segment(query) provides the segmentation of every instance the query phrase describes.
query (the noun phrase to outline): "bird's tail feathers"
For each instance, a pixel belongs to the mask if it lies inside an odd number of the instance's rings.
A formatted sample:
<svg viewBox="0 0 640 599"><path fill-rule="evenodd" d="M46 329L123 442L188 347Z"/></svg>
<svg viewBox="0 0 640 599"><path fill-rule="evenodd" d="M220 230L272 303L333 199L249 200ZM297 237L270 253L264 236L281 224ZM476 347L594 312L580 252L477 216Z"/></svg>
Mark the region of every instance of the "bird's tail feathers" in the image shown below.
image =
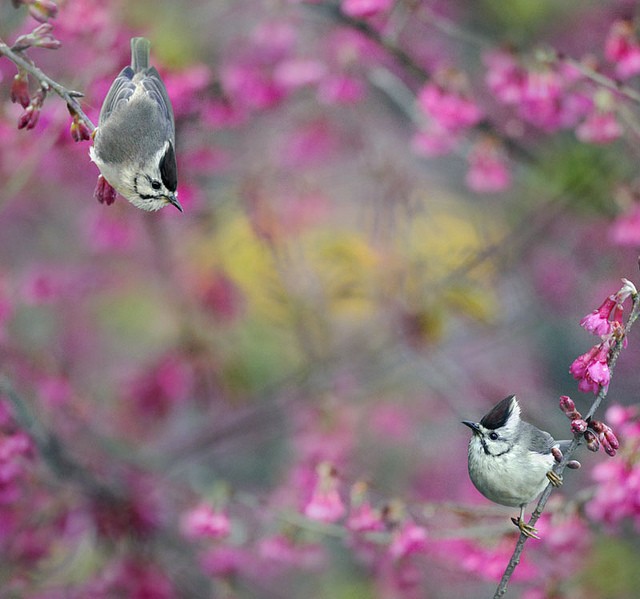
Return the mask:
<svg viewBox="0 0 640 599"><path fill-rule="evenodd" d="M149 67L149 63L150 47L151 45L148 39L141 37L136 37L131 39L131 66L134 72L138 72Z"/></svg>

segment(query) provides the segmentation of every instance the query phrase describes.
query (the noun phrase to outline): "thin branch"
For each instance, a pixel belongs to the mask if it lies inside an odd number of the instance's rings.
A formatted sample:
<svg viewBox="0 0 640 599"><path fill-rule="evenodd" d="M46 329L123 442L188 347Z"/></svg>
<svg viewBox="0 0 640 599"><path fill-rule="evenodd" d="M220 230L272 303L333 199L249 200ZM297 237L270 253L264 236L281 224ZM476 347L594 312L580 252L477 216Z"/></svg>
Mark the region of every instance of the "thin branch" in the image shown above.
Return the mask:
<svg viewBox="0 0 640 599"><path fill-rule="evenodd" d="M63 99L69 108L70 112L77 115L92 132L97 128L84 112L77 98L81 97L85 94L77 91L70 90L52 79L25 57L21 51L14 51L5 43L0 40L0 55L4 55L18 67L38 80L45 89L51 90Z"/></svg>
<svg viewBox="0 0 640 599"><path fill-rule="evenodd" d="M609 369L612 373L630 329L640 315L640 293L632 295L633 301L632 308L623 333L617 340L611 352L608 362ZM521 533L513 553L492 599L499 599L505 595L509 581L519 562L523 550L528 537ZM572 457L579 444L582 434L575 434L570 446L563 454L562 460L553 470L560 476L565 468L567 463ZM528 524L533 527L541 515L554 488L550 483L541 496ZM601 387L584 419L589 422L605 398L608 392L608 387Z"/></svg>
<svg viewBox="0 0 640 599"><path fill-rule="evenodd" d="M574 68L587 78L599 85L615 92L640 105L640 93L635 89L616 80L610 78L595 70L575 59L558 54L554 58L555 61L562 62Z"/></svg>
<svg viewBox="0 0 640 599"><path fill-rule="evenodd" d="M49 431L37 420L28 404L15 390L8 378L0 373L0 394L8 399L13 408L13 415L19 426L29 434L44 462L59 480L74 481L88 494L93 497L100 497L107 500L115 501L120 496L114 490L98 480L84 467L73 459L64 448L59 438Z"/></svg>

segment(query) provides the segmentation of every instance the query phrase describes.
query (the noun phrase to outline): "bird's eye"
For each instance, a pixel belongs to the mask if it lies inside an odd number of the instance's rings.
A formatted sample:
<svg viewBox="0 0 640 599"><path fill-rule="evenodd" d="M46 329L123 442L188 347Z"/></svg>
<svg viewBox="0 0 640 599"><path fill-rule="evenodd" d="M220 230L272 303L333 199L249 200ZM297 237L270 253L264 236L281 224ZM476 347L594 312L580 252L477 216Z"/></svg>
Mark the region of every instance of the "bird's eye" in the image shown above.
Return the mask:
<svg viewBox="0 0 640 599"><path fill-rule="evenodd" d="M489 438L492 440L496 440L500 437L499 436L496 432L492 432L489 434Z"/></svg>
<svg viewBox="0 0 640 599"><path fill-rule="evenodd" d="M161 184L159 181L155 180L154 179L151 183L152 188L155 190L160 190L161 188Z"/></svg>

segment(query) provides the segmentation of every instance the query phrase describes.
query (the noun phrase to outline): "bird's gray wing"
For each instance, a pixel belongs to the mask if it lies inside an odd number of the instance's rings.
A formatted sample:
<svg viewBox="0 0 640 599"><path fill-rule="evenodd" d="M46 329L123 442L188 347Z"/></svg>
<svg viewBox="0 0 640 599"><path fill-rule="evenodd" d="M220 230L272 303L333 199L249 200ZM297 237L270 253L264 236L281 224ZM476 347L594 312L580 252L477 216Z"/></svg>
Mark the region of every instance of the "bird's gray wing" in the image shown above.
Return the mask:
<svg viewBox="0 0 640 599"><path fill-rule="evenodd" d="M523 434L528 434L528 448L529 450L537 453L546 454L550 453L551 449L556 443L551 435L545 431L543 431L528 423L522 423L523 429Z"/></svg>
<svg viewBox="0 0 640 599"><path fill-rule="evenodd" d="M126 104L135 91L135 85L132 80L134 76L134 72L131 67L125 67L116 78L112 84L104 101L100 112L99 123L104 124L115 110L121 105Z"/></svg>
<svg viewBox="0 0 640 599"><path fill-rule="evenodd" d="M167 127L167 133L168 137L175 146L175 126L173 109L165 86L158 72L155 67L150 67L144 70L141 83L148 96L153 99L158 106L162 115L166 119Z"/></svg>
<svg viewBox="0 0 640 599"><path fill-rule="evenodd" d="M572 442L571 440L560 440L562 441L557 441L555 442L558 446L560 450L563 454L568 450Z"/></svg>

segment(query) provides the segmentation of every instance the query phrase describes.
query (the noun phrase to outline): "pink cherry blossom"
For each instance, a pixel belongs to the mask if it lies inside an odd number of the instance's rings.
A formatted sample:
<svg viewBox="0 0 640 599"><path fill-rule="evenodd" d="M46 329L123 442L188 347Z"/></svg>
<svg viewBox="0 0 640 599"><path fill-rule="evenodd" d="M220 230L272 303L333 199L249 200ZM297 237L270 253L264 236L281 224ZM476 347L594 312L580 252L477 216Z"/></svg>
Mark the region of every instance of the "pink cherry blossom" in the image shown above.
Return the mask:
<svg viewBox="0 0 640 599"><path fill-rule="evenodd" d="M605 44L605 55L608 60L615 63L616 67L616 74L623 79L627 79L640 72L640 45L632 22L625 20L617 20L612 26Z"/></svg>
<svg viewBox="0 0 640 599"><path fill-rule="evenodd" d="M421 553L425 552L429 546L427 530L423 527L410 520L406 520L394 534L388 550L391 557L395 560L400 560L412 554Z"/></svg>
<svg viewBox="0 0 640 599"><path fill-rule="evenodd" d="M203 503L190 510L183 515L180 526L182 534L187 538L193 540L207 538L218 539L222 539L228 536L231 530L231 525L228 516L223 512L214 510L208 503Z"/></svg>
<svg viewBox="0 0 640 599"><path fill-rule="evenodd" d="M511 175L505 158L503 154L495 144L491 142L481 141L473 148L468 157L469 163L469 168L465 180L468 187L473 191L477 193L494 193L503 191L509 187L511 183Z"/></svg>
<svg viewBox="0 0 640 599"><path fill-rule="evenodd" d="M520 66L515 56L511 53L505 50L497 50L488 53L483 56L483 60L487 69L485 81L490 90L499 102L509 105L518 105L522 98L527 80L527 73L525 69Z"/></svg>
<svg viewBox="0 0 640 599"><path fill-rule="evenodd" d="M355 104L361 101L366 95L366 87L360 78L343 74L336 74L332 72L325 75L319 83L317 93L319 101L326 104Z"/></svg>
<svg viewBox="0 0 640 599"><path fill-rule="evenodd" d="M595 346L588 352L575 359L570 368L570 372L574 378L579 381L578 388L584 392L589 392L598 393L601 387L607 387L610 379L610 374L607 362L609 355L610 347L608 342L603 342L602 344Z"/></svg>
<svg viewBox="0 0 640 599"><path fill-rule="evenodd" d="M616 300L613 296L609 296L600 307L584 317L580 322L580 326L589 332L599 336L606 336L611 332L612 326L610 318L617 304Z"/></svg>
<svg viewBox="0 0 640 599"><path fill-rule="evenodd" d="M419 107L425 115L433 119L446 130L455 132L473 126L481 120L483 114L476 102L472 99L454 91L450 91L435 83L426 83L418 93L417 101Z"/></svg>
<svg viewBox="0 0 640 599"><path fill-rule="evenodd" d="M352 17L359 18L370 18L382 13L387 12L393 5L393 0L341 0L341 8L344 13Z"/></svg>
<svg viewBox="0 0 640 599"><path fill-rule="evenodd" d="M598 144L606 144L611 142L620 137L623 132L621 127L614 113L610 111L606 112L594 111L576 128L576 136L580 141Z"/></svg>
<svg viewBox="0 0 640 599"><path fill-rule="evenodd" d="M379 510L373 508L369 502L365 501L356 506L352 506L346 522L346 527L351 531L360 533L364 532L379 531L384 529L384 524Z"/></svg>
<svg viewBox="0 0 640 599"><path fill-rule="evenodd" d="M609 237L614 244L621 246L632 246L630 247L640 246L640 203L634 203L627 211L617 217L612 224L609 233Z"/></svg>
<svg viewBox="0 0 640 599"><path fill-rule="evenodd" d="M417 154L427 157L432 157L449 154L455 148L459 140L459 134L447 129L434 120L429 122L422 128L414 134L411 144L413 151Z"/></svg>
<svg viewBox="0 0 640 599"><path fill-rule="evenodd" d="M305 506L303 511L306 516L314 520L328 523L338 521L345 513L346 509L337 488L338 481L329 464L323 463L318 468L318 479L314 490L310 499Z"/></svg>

